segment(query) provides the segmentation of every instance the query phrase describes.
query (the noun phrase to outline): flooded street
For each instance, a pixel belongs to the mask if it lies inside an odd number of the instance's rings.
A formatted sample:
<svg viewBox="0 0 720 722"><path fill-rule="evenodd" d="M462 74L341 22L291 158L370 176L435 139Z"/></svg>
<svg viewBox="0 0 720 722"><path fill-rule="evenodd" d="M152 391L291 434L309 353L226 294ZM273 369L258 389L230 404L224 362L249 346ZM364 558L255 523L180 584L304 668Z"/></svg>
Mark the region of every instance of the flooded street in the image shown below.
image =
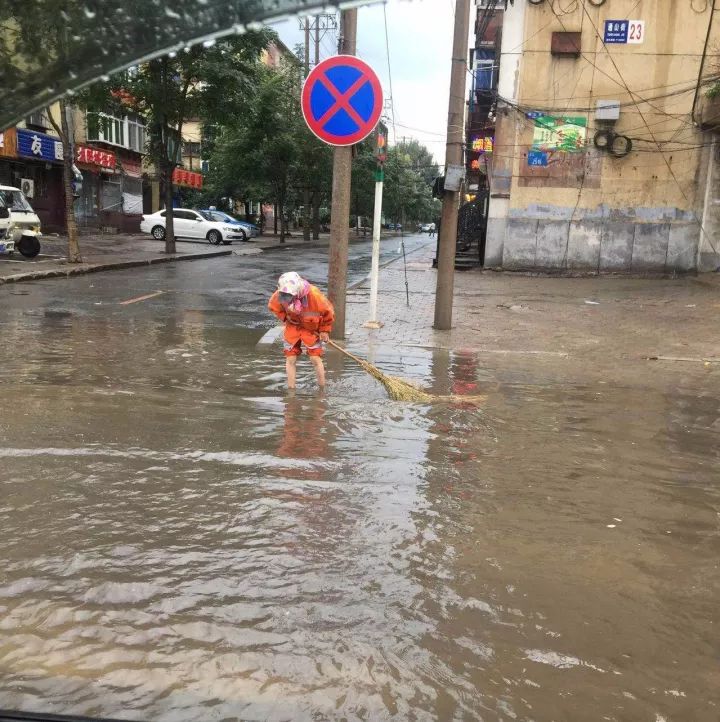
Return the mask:
<svg viewBox="0 0 720 722"><path fill-rule="evenodd" d="M324 719L715 721L720 718L719 634L720 462L718 390L701 380L672 390L655 383L559 384L553 360L536 360L531 370L509 361L489 370L476 355L443 349L378 347L373 361L390 373L416 379L439 394L474 389L488 396L483 408L390 402L379 384L338 354L328 354L328 389L318 395L308 363L301 363L298 392L288 395L279 348L255 346L272 322L264 307L274 279L290 262L283 252L257 258L231 258L2 288L0 368L0 708L145 720ZM296 269L323 281L322 260L305 255ZM369 262L364 244L350 266L359 278ZM164 294L147 301L120 306L122 301L160 289Z"/></svg>

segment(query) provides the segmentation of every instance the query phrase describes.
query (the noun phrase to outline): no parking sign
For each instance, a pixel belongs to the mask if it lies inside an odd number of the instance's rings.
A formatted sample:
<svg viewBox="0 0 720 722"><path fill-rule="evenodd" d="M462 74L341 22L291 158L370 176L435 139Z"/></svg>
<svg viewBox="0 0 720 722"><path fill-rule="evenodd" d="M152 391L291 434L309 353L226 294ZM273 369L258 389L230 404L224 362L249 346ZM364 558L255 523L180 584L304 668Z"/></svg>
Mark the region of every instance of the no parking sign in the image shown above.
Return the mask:
<svg viewBox="0 0 720 722"><path fill-rule="evenodd" d="M365 62L354 56L339 55L327 59L316 66L306 78L302 92L302 111L308 127L321 141L336 146L349 146L361 141L374 131L382 112L383 102L381 84L374 70Z"/></svg>

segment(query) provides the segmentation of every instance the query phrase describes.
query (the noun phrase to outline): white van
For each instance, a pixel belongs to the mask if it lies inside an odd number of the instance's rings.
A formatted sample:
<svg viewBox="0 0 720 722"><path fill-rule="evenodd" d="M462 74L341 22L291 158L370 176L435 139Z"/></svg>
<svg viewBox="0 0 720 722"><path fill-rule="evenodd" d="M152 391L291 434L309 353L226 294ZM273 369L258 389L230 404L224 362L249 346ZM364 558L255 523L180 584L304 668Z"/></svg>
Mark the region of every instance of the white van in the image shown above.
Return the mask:
<svg viewBox="0 0 720 722"><path fill-rule="evenodd" d="M0 185L0 252L13 253L16 249L24 256L30 258L37 256L40 250L41 224L40 220L25 196L19 188Z"/></svg>

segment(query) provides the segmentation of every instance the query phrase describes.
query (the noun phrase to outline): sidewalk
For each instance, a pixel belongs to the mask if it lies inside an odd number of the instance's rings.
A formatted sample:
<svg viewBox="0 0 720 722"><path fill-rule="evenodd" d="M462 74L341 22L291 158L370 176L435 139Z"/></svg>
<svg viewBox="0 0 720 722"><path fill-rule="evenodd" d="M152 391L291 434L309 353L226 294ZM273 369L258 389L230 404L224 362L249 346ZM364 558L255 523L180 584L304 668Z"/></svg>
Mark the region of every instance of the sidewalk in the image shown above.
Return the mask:
<svg viewBox="0 0 720 722"><path fill-rule="evenodd" d="M348 297L346 342L349 348L388 366L391 374L394 358L402 369L402 358L420 355L434 357L447 351L477 359L489 379L538 379L538 372L546 382L647 383L649 374L666 383L681 383L696 373L720 375L720 338L715 330L720 316L720 276L716 274L675 279L529 277L488 271L455 272L453 330L436 332L433 327L436 272L432 267L433 249L427 247L408 259L409 308L406 301L405 276L401 260L380 271L379 318L385 325L379 330L364 329L369 307L369 280L350 291ZM405 367L406 372L416 376L420 370Z"/></svg>

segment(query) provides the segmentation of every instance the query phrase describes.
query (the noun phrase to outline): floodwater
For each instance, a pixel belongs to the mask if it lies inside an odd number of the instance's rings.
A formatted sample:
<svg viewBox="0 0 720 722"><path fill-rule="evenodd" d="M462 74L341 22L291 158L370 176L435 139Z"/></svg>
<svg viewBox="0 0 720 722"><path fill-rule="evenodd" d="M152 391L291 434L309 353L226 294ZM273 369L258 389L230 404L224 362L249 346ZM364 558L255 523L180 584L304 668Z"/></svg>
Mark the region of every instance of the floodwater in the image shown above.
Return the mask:
<svg viewBox="0 0 720 722"><path fill-rule="evenodd" d="M719 720L718 618L719 507L718 395L708 392L669 394L648 388L585 387L554 384L525 372L491 375L473 354L378 349L375 361L390 372L421 380L438 392L488 393L485 408L412 405L388 401L378 384L336 354L329 358L329 389L318 395L306 363L296 395L285 394L278 350L254 347L262 331L220 322L218 313L176 309L168 302L159 318L44 309L4 316L0 357L0 707L146 720L324 719L513 720Z"/></svg>

